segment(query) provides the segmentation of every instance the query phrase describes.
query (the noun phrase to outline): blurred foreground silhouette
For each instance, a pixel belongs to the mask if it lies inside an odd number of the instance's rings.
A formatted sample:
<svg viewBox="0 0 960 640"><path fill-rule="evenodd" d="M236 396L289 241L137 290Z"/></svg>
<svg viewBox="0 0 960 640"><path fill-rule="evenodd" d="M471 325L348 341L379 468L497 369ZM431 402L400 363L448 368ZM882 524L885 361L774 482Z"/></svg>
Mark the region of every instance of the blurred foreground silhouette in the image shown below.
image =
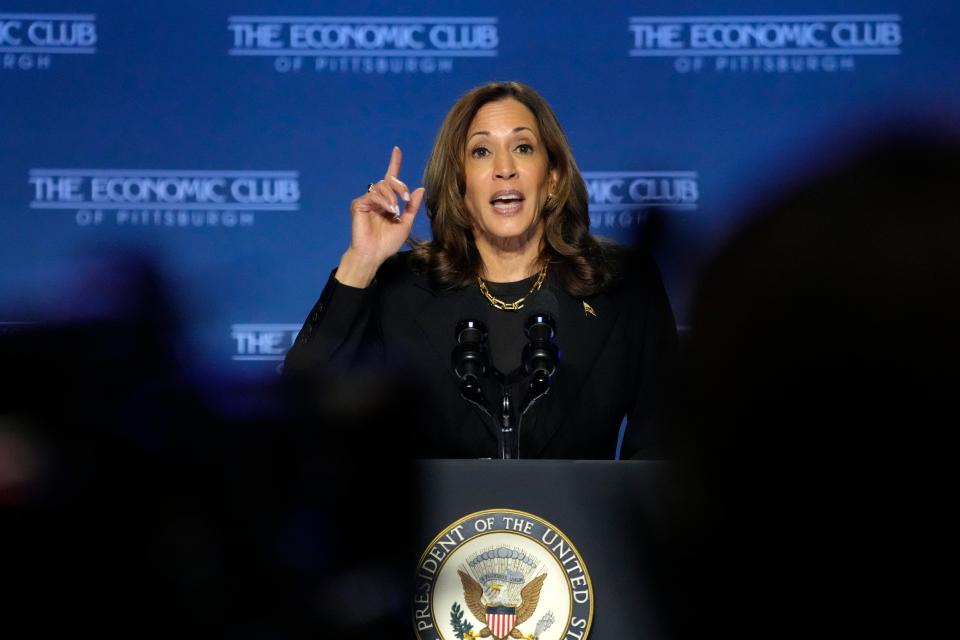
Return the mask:
<svg viewBox="0 0 960 640"><path fill-rule="evenodd" d="M758 212L706 271L692 315L692 345L673 423L687 495L672 524L659 564L669 637L700 638L726 634L742 637L862 636L873 631L915 638L930 632L943 599L927 574L947 557L945 521L953 509L947 493L949 440L957 416L958 307L954 299L960 289L960 197L955 186L960 170L960 144L943 134L888 136L815 179L790 191Z"/></svg>
<svg viewBox="0 0 960 640"><path fill-rule="evenodd" d="M0 559L6 591L2 637L52 637L63 632L100 638L204 636L237 638L378 637L390 633L409 633L406 592L417 554L409 545L417 521L403 426L413 392L390 376L316 377L292 385L193 379L176 354L180 346L171 305L157 274L145 262L125 257L96 261L71 289L76 298L62 301L67 313L0 334Z"/></svg>

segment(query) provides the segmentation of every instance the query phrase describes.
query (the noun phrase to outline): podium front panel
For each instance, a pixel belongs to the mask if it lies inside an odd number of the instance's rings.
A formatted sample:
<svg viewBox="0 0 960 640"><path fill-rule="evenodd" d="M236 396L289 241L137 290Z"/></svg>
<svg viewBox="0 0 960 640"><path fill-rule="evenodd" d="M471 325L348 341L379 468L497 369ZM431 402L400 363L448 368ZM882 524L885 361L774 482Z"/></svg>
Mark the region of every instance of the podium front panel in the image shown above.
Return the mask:
<svg viewBox="0 0 960 640"><path fill-rule="evenodd" d="M620 461L571 461L431 460L418 463L421 495L419 539L421 549L427 550L437 536L468 515L490 510L526 512L553 525L570 540L585 563L592 585L593 616L589 638L662 638L653 591L654 576L652 571L658 527L664 526L662 514L669 490L669 480L664 463ZM544 637L557 635L556 625ZM561 639L578 636L562 634Z"/></svg>

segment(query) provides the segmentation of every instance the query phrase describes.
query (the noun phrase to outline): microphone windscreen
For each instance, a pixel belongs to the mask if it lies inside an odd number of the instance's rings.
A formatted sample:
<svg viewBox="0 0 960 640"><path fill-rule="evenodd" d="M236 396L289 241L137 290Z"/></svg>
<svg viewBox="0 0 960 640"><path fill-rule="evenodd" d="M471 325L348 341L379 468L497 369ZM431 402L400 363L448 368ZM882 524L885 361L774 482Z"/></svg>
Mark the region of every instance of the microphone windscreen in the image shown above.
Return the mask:
<svg viewBox="0 0 960 640"><path fill-rule="evenodd" d="M556 295L551 289L545 288L537 292L535 300L527 307L531 314L540 313L548 315L556 321L558 317L559 305Z"/></svg>

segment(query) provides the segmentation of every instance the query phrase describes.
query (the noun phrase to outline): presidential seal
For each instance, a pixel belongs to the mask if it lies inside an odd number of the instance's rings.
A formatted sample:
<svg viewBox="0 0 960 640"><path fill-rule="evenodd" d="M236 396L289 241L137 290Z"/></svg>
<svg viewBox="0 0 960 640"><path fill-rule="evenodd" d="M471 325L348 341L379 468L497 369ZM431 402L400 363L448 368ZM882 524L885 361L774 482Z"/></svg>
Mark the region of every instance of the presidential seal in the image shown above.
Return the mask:
<svg viewBox="0 0 960 640"><path fill-rule="evenodd" d="M588 637L593 617L593 588L584 560L569 539L552 524L530 513L503 509L495 509L470 514L445 528L425 550L418 565L413 607L414 629L419 640L474 640L480 638L538 640L582 640Z"/></svg>

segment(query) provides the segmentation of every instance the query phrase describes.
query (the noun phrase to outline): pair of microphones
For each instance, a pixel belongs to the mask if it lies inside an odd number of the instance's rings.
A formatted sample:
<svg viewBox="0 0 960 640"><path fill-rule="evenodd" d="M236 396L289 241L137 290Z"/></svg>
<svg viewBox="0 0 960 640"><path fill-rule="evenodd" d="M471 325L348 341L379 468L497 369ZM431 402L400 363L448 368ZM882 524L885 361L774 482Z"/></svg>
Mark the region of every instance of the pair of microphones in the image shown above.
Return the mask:
<svg viewBox="0 0 960 640"><path fill-rule="evenodd" d="M512 384L500 384L501 395L498 407L491 406L483 389L483 379L488 375L490 368L487 345L488 337L486 327L481 321L473 319L462 320L456 327L457 344L452 355L453 369L460 382L460 393L463 398L476 406L496 424L499 430L499 454L502 459L520 458L520 440L519 435L523 417L534 403L549 391L552 377L556 371L559 361L559 349L554 340L556 329L555 321L548 313L533 313L523 325L527 340L522 353L522 369L529 383L518 411L512 397Z"/></svg>
<svg viewBox="0 0 960 640"><path fill-rule="evenodd" d="M524 326L524 331L528 341L523 350L521 359L524 371L530 379L530 384L545 391L549 389L550 381L556 370L559 359L559 350L554 340L556 326L552 317L545 313L535 313L528 318ZM457 344L453 353L453 365L454 371L461 382L461 393L474 397L480 390L480 379L487 374L490 366L487 346L488 336L486 327L480 320L466 319L457 324L456 331Z"/></svg>

